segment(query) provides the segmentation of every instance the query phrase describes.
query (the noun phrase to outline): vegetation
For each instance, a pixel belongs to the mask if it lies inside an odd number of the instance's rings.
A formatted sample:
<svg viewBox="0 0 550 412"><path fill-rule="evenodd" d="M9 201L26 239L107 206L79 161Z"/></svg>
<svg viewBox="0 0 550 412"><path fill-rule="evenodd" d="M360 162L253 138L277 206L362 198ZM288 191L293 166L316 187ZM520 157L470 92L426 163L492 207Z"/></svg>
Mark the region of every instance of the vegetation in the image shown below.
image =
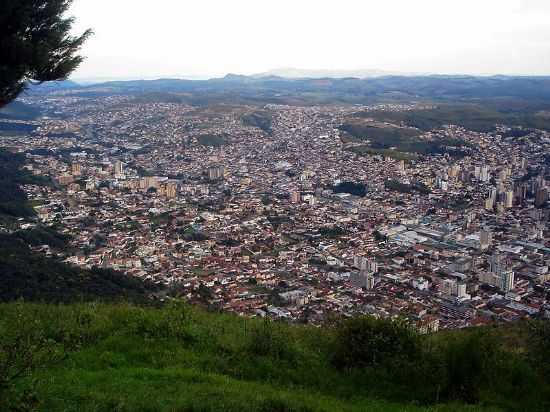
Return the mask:
<svg viewBox="0 0 550 412"><path fill-rule="evenodd" d="M4 122L0 121L0 135L14 136L30 134L36 129L36 126L26 123L18 123Z"/></svg>
<svg viewBox="0 0 550 412"><path fill-rule="evenodd" d="M0 109L0 118L12 119L19 120L34 120L40 116L41 112L37 107L26 104L18 101L15 101L11 103Z"/></svg>
<svg viewBox="0 0 550 412"><path fill-rule="evenodd" d="M218 147L223 145L226 144L226 140L224 136L220 135L206 134L204 134L197 137L198 143L205 146L209 146Z"/></svg>
<svg viewBox="0 0 550 412"><path fill-rule="evenodd" d="M260 111L256 111L243 115L241 119L242 123L249 126L257 127L269 134L273 133L272 132L272 114L267 111L264 110Z"/></svg>
<svg viewBox="0 0 550 412"><path fill-rule="evenodd" d="M27 217L34 216L35 212L28 201L26 194L20 187L20 185L27 184L36 184L40 185L49 183L48 179L41 177L35 176L26 170L22 169L25 161L24 155L17 153L13 153L0 148L0 222L6 222L18 217Z"/></svg>
<svg viewBox="0 0 550 412"><path fill-rule="evenodd" d="M348 182L341 182L333 187L332 189L334 193L346 193L361 197L365 196L367 192L366 186L362 183Z"/></svg>
<svg viewBox="0 0 550 412"><path fill-rule="evenodd" d="M388 126L374 126L360 122L352 122L343 124L339 129L360 140L369 140L372 147L377 148L387 148L399 144L403 141L420 135L420 132L414 129Z"/></svg>
<svg viewBox="0 0 550 412"><path fill-rule="evenodd" d="M147 301L148 295L157 289L153 286L138 279L132 278L110 269L93 268L89 270L71 266L54 257L47 257L42 253L32 251L30 246L39 246L46 245L55 249L64 249L68 238L50 229L41 227L30 230L20 231L10 234L0 234L0 302L21 299L48 302L72 302L92 299L109 301L122 299L143 302Z"/></svg>
<svg viewBox="0 0 550 412"><path fill-rule="evenodd" d="M449 152L448 147L461 146L466 144L462 141L454 139L440 139L436 141L430 141L416 138L422 133L418 130L405 127L383 126L372 126L371 123L358 120L352 120L340 126L340 129L355 140L364 141L368 141L368 146L364 147L359 147L354 150L360 154L363 154L370 150L374 151L374 154L389 154L394 153L396 157L400 157L398 153L440 154ZM409 113L407 112L398 112L401 113Z"/></svg>
<svg viewBox="0 0 550 412"><path fill-rule="evenodd" d="M144 80L108 82L100 85L102 92L95 86L72 87L71 94L92 96L119 93L138 95L156 93L169 93L181 96L182 101L196 105L229 104L264 105L270 103L296 105L336 104L345 103L358 104L423 102L441 104L477 105L492 108L500 113L530 116L533 122L546 123L550 119L535 115L540 111L548 110L550 106L550 85L546 77L485 77L463 76L392 76L363 79L352 78L332 79L290 79L267 77L237 77L194 81L179 79Z"/></svg>
<svg viewBox="0 0 550 412"><path fill-rule="evenodd" d="M363 117L373 118L380 121L390 122L399 124L401 123L410 127L414 127L424 131L428 131L442 126L448 124L453 124L465 127L467 129L475 131L484 132L493 131L496 124L506 124L522 126L528 128L533 128L550 129L550 120L533 112L503 111L496 110L489 105L483 106L471 104L444 104L432 109L425 109L405 111L389 111L367 112L363 113Z"/></svg>
<svg viewBox="0 0 550 412"><path fill-rule="evenodd" d="M329 227L324 227L320 228L319 232L323 237L335 239L346 235L347 231L344 229L338 226L333 226Z"/></svg>
<svg viewBox="0 0 550 412"><path fill-rule="evenodd" d="M72 411L220 411L448 411L545 411L549 404L549 376L538 372L531 360L531 353L538 350L531 342L527 324L512 329L479 329L420 336L402 322L360 318L339 321L323 327L297 326L257 319L245 319L230 315L211 313L177 302L158 308L147 308L125 304L77 304L62 306L18 302L0 305L0 376L3 410ZM513 338L525 351L503 344Z"/></svg>
<svg viewBox="0 0 550 412"><path fill-rule="evenodd" d="M183 235L184 239L188 241L204 241L209 239L209 236L207 234L196 229L191 225L185 227L179 228L176 230L179 234Z"/></svg>
<svg viewBox="0 0 550 412"><path fill-rule="evenodd" d="M18 230L12 234L11 238L20 240L31 246L36 246L47 245L58 250L61 250L66 248L70 239L69 235L59 233L55 230L49 227L43 226L37 226L26 230Z"/></svg>
<svg viewBox="0 0 550 412"><path fill-rule="evenodd" d="M385 188L389 190L393 190L402 193L410 193L417 192L423 194L428 194L431 192L430 189L423 184L419 182L411 184L406 184L393 180L389 179L385 181Z"/></svg>
<svg viewBox="0 0 550 412"><path fill-rule="evenodd" d="M25 89L27 80L40 82L65 79L84 59L76 54L84 42L91 34L90 29L76 37L70 35L73 19L64 17L73 0L4 0L0 12L0 37L2 44L0 51L0 108L13 100Z"/></svg>

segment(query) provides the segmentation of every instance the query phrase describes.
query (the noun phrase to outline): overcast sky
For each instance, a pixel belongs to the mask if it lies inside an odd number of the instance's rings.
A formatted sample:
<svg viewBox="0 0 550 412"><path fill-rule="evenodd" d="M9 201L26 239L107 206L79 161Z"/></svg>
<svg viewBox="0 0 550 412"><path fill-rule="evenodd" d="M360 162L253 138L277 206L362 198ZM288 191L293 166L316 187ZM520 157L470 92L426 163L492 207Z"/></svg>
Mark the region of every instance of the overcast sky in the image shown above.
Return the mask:
<svg viewBox="0 0 550 412"><path fill-rule="evenodd" d="M251 74L284 67L308 69L375 69L408 72L491 74L527 74L550 75L550 0L75 0L71 12L76 18L75 31L92 28L95 33L82 50L87 59L75 73L74 78L143 78L169 76L214 76L228 73Z"/></svg>

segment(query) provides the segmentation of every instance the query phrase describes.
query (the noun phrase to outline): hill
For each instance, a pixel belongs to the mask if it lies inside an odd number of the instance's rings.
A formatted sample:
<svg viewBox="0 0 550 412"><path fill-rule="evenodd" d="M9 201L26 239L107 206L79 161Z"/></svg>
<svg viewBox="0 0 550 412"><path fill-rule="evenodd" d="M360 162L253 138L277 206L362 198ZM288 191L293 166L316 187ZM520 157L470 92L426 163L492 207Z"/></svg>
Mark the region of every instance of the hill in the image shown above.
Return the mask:
<svg viewBox="0 0 550 412"><path fill-rule="evenodd" d="M208 312L176 302L160 308L134 306L126 304L110 305L94 303L62 306L20 303L0 304L0 388L5 410L68 411L289 411L538 411L549 410L549 384L529 361L530 347L522 326L511 329L468 330L419 337L399 323L360 318L329 324L324 327L297 326ZM517 351L520 345L526 352Z"/></svg>
<svg viewBox="0 0 550 412"><path fill-rule="evenodd" d="M411 159L416 157L415 153L422 154L437 154L446 153L460 155L460 147L467 143L456 139L439 139L430 141L419 139L421 132L416 129L408 127L402 127L395 125L374 125L370 122L356 117L352 117L339 127L342 134L342 142L365 142L365 145L353 146L348 149L360 155L369 154L367 155L379 154L399 159Z"/></svg>
<svg viewBox="0 0 550 412"><path fill-rule="evenodd" d="M257 127L270 135L272 132L272 115L270 112L263 110L263 111L260 110L244 114L241 118L242 124L250 126Z"/></svg>
<svg viewBox="0 0 550 412"><path fill-rule="evenodd" d="M7 225L16 218L33 216L36 214L28 201L26 193L21 189L21 185L29 184L42 185L49 184L49 179L41 176L35 176L28 171L22 168L25 162L25 155L18 153L13 153L0 147L0 224Z"/></svg>
<svg viewBox="0 0 550 412"><path fill-rule="evenodd" d="M66 264L54 257L46 257L43 253L34 251L30 248L46 246L54 251L64 249L66 238L50 229L38 227L30 230L23 230L10 234L0 233L0 302L22 299L29 301L54 302L72 302L92 299L106 301L121 300L146 302L148 296L156 290L154 286L147 283L112 270L98 268L84 269Z"/></svg>
<svg viewBox="0 0 550 412"><path fill-rule="evenodd" d="M55 254L66 252L68 236L56 232L53 228L40 226L35 221L35 212L25 193L20 186L26 184L44 185L50 183L48 179L34 175L22 168L25 162L25 155L8 151L0 148L0 302L21 299L46 302L70 302L93 299L111 300L147 301L149 295L156 291L156 287L138 279L131 278L115 271L98 268L84 269L69 265L56 258ZM25 230L17 230L17 219L21 219L34 226ZM44 253L36 251L36 247L50 252L51 257L47 257Z"/></svg>
<svg viewBox="0 0 550 412"><path fill-rule="evenodd" d="M34 106L29 105L19 101L15 101L0 109L0 119L25 120L34 120L38 118L41 114L40 109Z"/></svg>
<svg viewBox="0 0 550 412"><path fill-rule="evenodd" d="M149 80L115 81L89 85L64 84L63 93L90 96L120 94L137 95L141 94L170 93L180 94L180 98L191 104L203 105L215 103L248 104L264 104L268 103L289 104L368 104L384 102L427 102L477 104L485 106L490 105L499 111L531 112L550 108L550 82L548 77L495 76L491 77L461 76L385 76L370 78L343 77L335 78L326 76L320 77L323 73L317 73L315 78L287 78L269 75L265 76L255 76L229 75L222 78L206 80L165 79ZM59 88L37 88L33 93L57 93Z"/></svg>
<svg viewBox="0 0 550 412"><path fill-rule="evenodd" d="M446 124L453 124L462 126L470 130L482 132L493 131L496 124L504 124L520 126L527 128L536 128L550 130L550 120L539 113L527 113L499 111L491 107L484 107L472 104L467 105L461 104L444 104L432 109L427 109L403 111L377 111L365 112L358 115L381 121L395 123L400 123L426 131L441 127Z"/></svg>

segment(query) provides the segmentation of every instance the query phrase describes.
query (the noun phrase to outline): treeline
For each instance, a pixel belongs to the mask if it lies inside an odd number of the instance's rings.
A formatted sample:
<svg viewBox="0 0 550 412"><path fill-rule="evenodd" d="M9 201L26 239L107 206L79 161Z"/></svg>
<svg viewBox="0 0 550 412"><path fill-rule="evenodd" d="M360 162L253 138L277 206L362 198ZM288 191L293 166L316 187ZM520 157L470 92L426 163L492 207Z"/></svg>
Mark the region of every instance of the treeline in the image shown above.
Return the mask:
<svg viewBox="0 0 550 412"><path fill-rule="evenodd" d="M59 250L63 250L66 249L71 238L71 236L57 232L56 230L46 226L38 225L30 229L14 231L10 236L15 241L20 240L31 246L36 246L47 245L52 248Z"/></svg>
<svg viewBox="0 0 550 412"><path fill-rule="evenodd" d="M0 121L0 135L25 135L33 132L37 128L34 125L26 123L16 123L6 122Z"/></svg>

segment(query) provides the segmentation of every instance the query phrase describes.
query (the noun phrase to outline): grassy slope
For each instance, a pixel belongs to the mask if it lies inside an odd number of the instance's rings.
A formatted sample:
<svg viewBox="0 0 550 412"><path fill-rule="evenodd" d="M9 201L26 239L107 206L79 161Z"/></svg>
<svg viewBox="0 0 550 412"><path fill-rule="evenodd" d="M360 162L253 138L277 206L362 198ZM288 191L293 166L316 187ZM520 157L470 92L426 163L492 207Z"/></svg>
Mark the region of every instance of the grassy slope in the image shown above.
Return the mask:
<svg viewBox="0 0 550 412"><path fill-rule="evenodd" d="M47 362L16 383L15 395L31 390L34 408L44 411L356 411L496 411L501 409L459 404L421 406L398 385L384 385L376 374L342 373L333 368L328 361L331 336L326 329L282 324L266 324L262 321L244 319L229 315L213 314L185 306L176 306L163 310L125 305L86 304L65 306L14 303L0 305L0 343L23 331L46 340L50 346L71 348L67 356L58 356L60 352L52 351Z"/></svg>
<svg viewBox="0 0 550 412"><path fill-rule="evenodd" d="M438 128L445 124L457 124L471 130L484 132L494 130L495 124L506 124L531 128L550 129L550 120L533 112L503 111L499 111L487 106L469 104L465 105L461 104L443 104L434 109L403 111L398 112L382 111L366 112L360 115L366 117L388 122L401 123L426 131Z"/></svg>

